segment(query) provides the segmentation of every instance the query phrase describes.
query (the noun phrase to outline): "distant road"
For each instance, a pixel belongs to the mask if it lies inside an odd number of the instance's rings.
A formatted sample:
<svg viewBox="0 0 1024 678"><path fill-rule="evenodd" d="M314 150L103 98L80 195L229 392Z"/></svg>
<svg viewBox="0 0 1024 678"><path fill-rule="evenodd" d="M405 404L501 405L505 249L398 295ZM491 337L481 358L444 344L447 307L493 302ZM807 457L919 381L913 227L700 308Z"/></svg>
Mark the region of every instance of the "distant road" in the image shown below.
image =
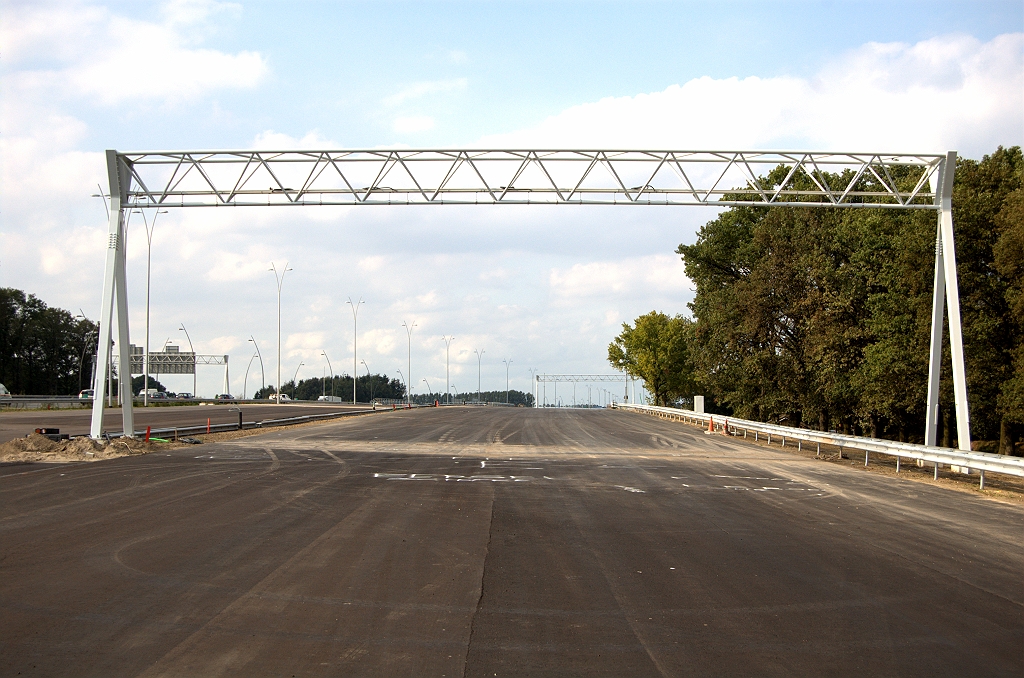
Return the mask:
<svg viewBox="0 0 1024 678"><path fill-rule="evenodd" d="M1024 507L703 434L696 428L628 412L508 408L424 408L349 419L142 456L75 465L7 467L0 486L0 675L99 676L766 676L1024 676Z"/></svg>
<svg viewBox="0 0 1024 678"><path fill-rule="evenodd" d="M212 424L238 422L238 411L230 412L230 407L241 407L245 421L301 416L369 408L365 405L356 407L336 403L314 404L285 403L278 404L245 404L237 405L225 404L208 405L135 407L134 411L136 430L150 426L157 428L194 426L205 425L208 417ZM59 428L61 433L76 435L89 435L92 411L87 409L65 410L54 409L25 411L17 410L0 411L0 443L24 436L38 428ZM121 408L106 408L104 418L104 430L119 433L122 429Z"/></svg>

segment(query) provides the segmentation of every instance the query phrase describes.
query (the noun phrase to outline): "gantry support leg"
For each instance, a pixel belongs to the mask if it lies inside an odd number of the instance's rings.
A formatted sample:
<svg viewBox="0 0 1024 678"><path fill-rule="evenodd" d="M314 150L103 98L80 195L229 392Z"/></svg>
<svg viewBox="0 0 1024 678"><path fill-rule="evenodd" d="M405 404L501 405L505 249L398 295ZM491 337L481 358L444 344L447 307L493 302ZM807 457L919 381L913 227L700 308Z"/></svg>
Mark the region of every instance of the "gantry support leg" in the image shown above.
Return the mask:
<svg viewBox="0 0 1024 678"><path fill-rule="evenodd" d="M228 360L229 356L224 354L224 380L223 389L222 393L227 394L231 393L230 389L229 372Z"/></svg>
<svg viewBox="0 0 1024 678"><path fill-rule="evenodd" d="M929 446L936 446L938 438L939 412L939 391L942 356L942 344L944 332L945 290L945 279L942 244L941 228L937 225L935 249L935 263L928 377L925 444Z"/></svg>
<svg viewBox="0 0 1024 678"><path fill-rule="evenodd" d="M935 188L936 202L939 207L933 297L931 336L927 398L925 444L934 446L937 442L940 371L941 367L943 330L942 323L944 304L948 313L953 381L959 450L970 451L971 442L965 366L956 263L952 213L952 193L957 153L949 151L939 171Z"/></svg>
<svg viewBox="0 0 1024 678"><path fill-rule="evenodd" d="M116 307L117 337L119 353L119 389L124 434L130 437L134 435L134 425L132 401L128 313L125 265L125 222L122 207L125 202L129 177L128 168L119 160L115 151L109 149L106 153L110 191L110 215L108 225L108 244L104 274L97 353L97 363L90 433L92 438L99 438L103 435L104 403L107 387L106 375L110 365L110 345L112 337L112 320L115 316L112 312Z"/></svg>

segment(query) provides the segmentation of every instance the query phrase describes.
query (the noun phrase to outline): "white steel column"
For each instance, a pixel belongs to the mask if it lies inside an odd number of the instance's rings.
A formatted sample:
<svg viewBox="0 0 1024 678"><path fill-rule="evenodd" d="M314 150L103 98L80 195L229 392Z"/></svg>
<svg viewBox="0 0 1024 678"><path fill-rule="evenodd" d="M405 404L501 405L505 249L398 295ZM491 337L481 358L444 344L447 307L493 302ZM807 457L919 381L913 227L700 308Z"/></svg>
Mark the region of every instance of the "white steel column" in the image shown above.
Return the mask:
<svg viewBox="0 0 1024 678"><path fill-rule="evenodd" d="M945 278L942 249L942 238L940 229L937 224L935 251L935 263L930 347L926 403L926 420L925 445L936 446L939 420L939 390L942 356L942 343L944 330L943 321L945 305Z"/></svg>
<svg viewBox="0 0 1024 678"><path fill-rule="evenodd" d="M223 383L224 390L221 392L224 394L230 394L229 371L228 360L229 356L224 354L224 385Z"/></svg>
<svg viewBox="0 0 1024 678"><path fill-rule="evenodd" d="M116 259L114 291L117 321L117 338L119 358L118 391L122 412L123 434L130 438L134 436L133 395L131 369L131 361L126 278L126 262L125 239L126 233L123 228L119 248L120 252Z"/></svg>
<svg viewBox="0 0 1024 678"><path fill-rule="evenodd" d="M953 183L957 153L949 150L946 157L940 194L941 200L939 220L943 246L943 259L945 278L947 312L949 320L953 380L959 448L963 451L971 451L971 442L965 366L955 250L952 213L952 201Z"/></svg>
<svg viewBox="0 0 1024 678"><path fill-rule="evenodd" d="M119 378L124 434L130 437L134 435L134 426L131 391L131 373L125 267L125 242L123 206L126 197L128 178L127 168L119 159L116 152L109 149L106 153L110 191L110 210L108 226L108 245L105 268L98 337L97 360L96 378L90 434L94 438L100 438L103 433L104 401L107 387L106 376L110 366L110 346L112 334L112 311L116 308L120 371ZM127 372L127 390L125 386L125 372Z"/></svg>
<svg viewBox="0 0 1024 678"><path fill-rule="evenodd" d="M936 267L933 294L933 308L927 400L925 443L934 446L937 441L939 384L941 364L943 293L949 321L953 381L959 450L970 451L971 447L969 414L956 263L952 213L952 195L957 153L949 150L940 168L933 192L939 210L936 249Z"/></svg>

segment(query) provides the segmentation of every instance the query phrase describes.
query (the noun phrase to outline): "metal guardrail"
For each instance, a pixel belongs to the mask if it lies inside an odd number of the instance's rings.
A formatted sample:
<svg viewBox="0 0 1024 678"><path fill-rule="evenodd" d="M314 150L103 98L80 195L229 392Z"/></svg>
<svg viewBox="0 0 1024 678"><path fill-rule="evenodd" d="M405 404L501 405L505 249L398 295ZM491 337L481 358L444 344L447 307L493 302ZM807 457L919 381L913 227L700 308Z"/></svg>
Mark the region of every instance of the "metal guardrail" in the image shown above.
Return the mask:
<svg viewBox="0 0 1024 678"><path fill-rule="evenodd" d="M1024 477L1024 458L978 452L969 452L902 442L801 429L673 408L646 405L616 404L615 408L651 414L660 417L707 426L710 430L726 432L731 435L739 435L740 431L746 439L751 432L757 441L763 434L770 445L773 436L780 439L784 447L787 440L796 441L800 447L804 442L816 444L820 452L820 445L825 444L840 448L864 451L866 466L872 452L896 457L898 473L902 459L912 459L934 464L934 477L938 477L939 468L943 464L958 467L961 473L970 473L976 469L980 476L980 487L984 487L984 475L986 471Z"/></svg>
<svg viewBox="0 0 1024 678"><path fill-rule="evenodd" d="M335 419L340 417L353 416L389 411L385 409L337 412L276 419L268 419L257 421L247 421L180 427L150 428L149 432L150 436L163 437L170 435L177 436L184 436L259 428L268 428ZM143 429L134 431L136 437L145 436L147 430ZM110 433L110 438L123 437L124 431L116 433Z"/></svg>

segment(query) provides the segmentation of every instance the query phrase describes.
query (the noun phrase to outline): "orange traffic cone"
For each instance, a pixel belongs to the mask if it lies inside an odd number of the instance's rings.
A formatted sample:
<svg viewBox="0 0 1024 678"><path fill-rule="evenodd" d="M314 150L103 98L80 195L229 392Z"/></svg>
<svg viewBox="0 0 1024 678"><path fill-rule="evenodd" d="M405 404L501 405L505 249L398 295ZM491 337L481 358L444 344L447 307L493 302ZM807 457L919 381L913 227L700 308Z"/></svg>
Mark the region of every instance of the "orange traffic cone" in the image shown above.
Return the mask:
<svg viewBox="0 0 1024 678"><path fill-rule="evenodd" d="M713 417L709 417L709 424L707 432L708 434L714 433L714 428Z"/></svg>

